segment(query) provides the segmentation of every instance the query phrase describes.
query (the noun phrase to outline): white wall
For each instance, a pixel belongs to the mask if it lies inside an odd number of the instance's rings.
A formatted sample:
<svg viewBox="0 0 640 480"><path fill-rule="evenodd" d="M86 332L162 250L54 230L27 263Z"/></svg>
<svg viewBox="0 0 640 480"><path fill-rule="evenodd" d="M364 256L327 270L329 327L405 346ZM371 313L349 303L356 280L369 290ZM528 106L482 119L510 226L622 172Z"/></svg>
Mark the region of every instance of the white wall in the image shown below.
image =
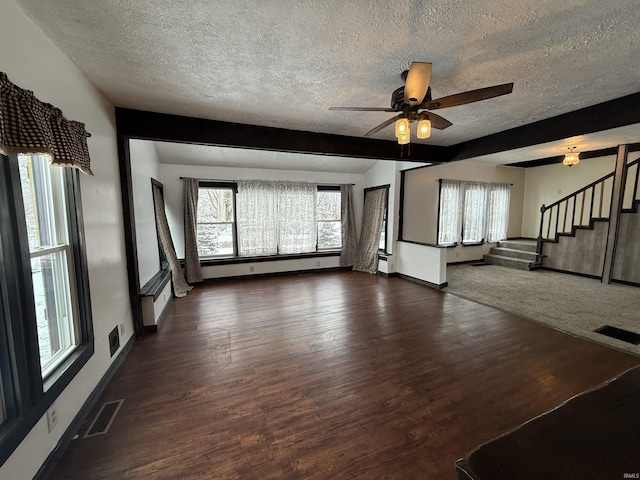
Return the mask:
<svg viewBox="0 0 640 480"><path fill-rule="evenodd" d="M540 208L542 204L549 205L602 177L614 171L615 167L615 155L582 160L579 164L571 167L557 164L543 166L526 169L525 189L524 194L522 224L522 236L536 238L539 232ZM638 158L640 154L636 152L629 155L629 162Z"/></svg>
<svg viewBox="0 0 640 480"><path fill-rule="evenodd" d="M139 275L139 287L143 286L160 270L160 262L156 228L155 215L152 193L151 178L160 181L160 170L158 157L153 142L137 140L130 140L131 171L138 261Z"/></svg>
<svg viewBox="0 0 640 480"><path fill-rule="evenodd" d="M446 249L408 243L406 242L397 242L397 269L399 273L415 278L426 281L435 285L443 285L446 281Z"/></svg>
<svg viewBox="0 0 640 480"><path fill-rule="evenodd" d="M0 71L6 72L10 80L22 88L33 90L40 100L51 103L61 108L67 118L84 122L92 135L88 142L95 177L81 176L81 185L95 341L95 353L56 401L58 424L49 434L45 415L44 415L0 469L0 478L14 480L31 479L57 444L66 429L105 373L112 361L109 354L108 332L121 322L125 322L125 332L121 342L122 346L134 334L128 293L121 199L120 194L114 111L113 107L86 79L75 66L22 11L12 0L3 0L0 4Z"/></svg>
<svg viewBox="0 0 640 480"><path fill-rule="evenodd" d="M401 171L422 166L425 163L379 160L366 172L365 181L365 188L380 186L389 184L389 199L387 225L387 246L388 260L379 262L379 270L384 273L394 273L397 269L397 262L396 247L398 235L400 200L400 189ZM364 202L364 193L362 198Z"/></svg>
<svg viewBox="0 0 640 480"><path fill-rule="evenodd" d="M217 180L274 180L311 182L335 184L354 183L354 208L358 232L360 227L363 205L364 174L353 174L265 169L201 166L190 166L170 164L160 164L161 181L164 186L165 203L169 225L178 257L182 258L184 254L183 213L183 182L179 177L187 177ZM278 260L271 262L261 262L203 267L203 278L217 278L244 275L334 267L340 266L337 257L291 260Z"/></svg>

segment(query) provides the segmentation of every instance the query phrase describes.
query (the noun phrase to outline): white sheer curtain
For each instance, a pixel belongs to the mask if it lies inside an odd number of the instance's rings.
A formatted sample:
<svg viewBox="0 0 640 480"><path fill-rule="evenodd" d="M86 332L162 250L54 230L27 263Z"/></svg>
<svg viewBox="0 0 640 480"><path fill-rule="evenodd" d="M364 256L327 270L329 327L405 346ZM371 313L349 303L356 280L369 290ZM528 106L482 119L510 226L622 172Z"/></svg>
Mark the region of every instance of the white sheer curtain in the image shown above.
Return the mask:
<svg viewBox="0 0 640 480"><path fill-rule="evenodd" d="M278 236L278 216L276 199L277 193L275 184L255 181L238 181L237 214L239 256L262 255L270 255L277 254Z"/></svg>
<svg viewBox="0 0 640 480"><path fill-rule="evenodd" d="M461 182L449 180L442 180L440 188L440 199L438 239L438 244L443 245L458 243L460 241L462 228L462 193Z"/></svg>
<svg viewBox="0 0 640 480"><path fill-rule="evenodd" d="M510 193L509 184L492 184L476 182L468 182L452 180L441 180L440 195L440 205L438 239L438 245L449 245L462 242L466 243L495 242L505 239L507 234Z"/></svg>
<svg viewBox="0 0 640 480"><path fill-rule="evenodd" d="M489 185L478 183L464 183L464 190L463 221L463 228L462 243L478 243L484 240L486 230L487 205L488 189Z"/></svg>
<svg viewBox="0 0 640 480"><path fill-rule="evenodd" d="M507 230L509 217L510 189L508 185L503 184L489 186L489 201L487 227L487 242L497 242L507 238Z"/></svg>
<svg viewBox="0 0 640 480"><path fill-rule="evenodd" d="M317 237L317 215L316 211L317 185L309 183L245 181L239 181L237 197L237 220L239 255L244 256L303 253L316 251Z"/></svg>
<svg viewBox="0 0 640 480"><path fill-rule="evenodd" d="M278 254L289 254L309 252L315 252L317 243L317 216L316 212L317 196L317 185L306 183L280 183L276 184L278 215Z"/></svg>

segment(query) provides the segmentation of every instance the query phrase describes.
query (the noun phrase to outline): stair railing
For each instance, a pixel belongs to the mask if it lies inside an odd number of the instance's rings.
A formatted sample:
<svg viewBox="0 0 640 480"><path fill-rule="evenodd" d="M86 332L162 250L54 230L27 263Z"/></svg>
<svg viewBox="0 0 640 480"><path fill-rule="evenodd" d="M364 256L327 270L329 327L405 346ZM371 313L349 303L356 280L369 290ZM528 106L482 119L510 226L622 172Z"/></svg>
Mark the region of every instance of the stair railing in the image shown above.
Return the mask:
<svg viewBox="0 0 640 480"><path fill-rule="evenodd" d="M538 240L537 252L542 253L542 242L546 240L556 241L560 235L574 235L577 228L592 228L594 220L605 220L609 218L613 191L613 185L614 171L576 191L547 206L543 204L540 209L541 213ZM640 175L640 158L627 165L627 181L624 189L623 202L623 208L635 210L640 200L638 196L638 186Z"/></svg>
<svg viewBox="0 0 640 480"><path fill-rule="evenodd" d="M623 211L636 211L638 203L640 202L638 185L640 178L640 158L627 165L627 179L624 191L622 206Z"/></svg>

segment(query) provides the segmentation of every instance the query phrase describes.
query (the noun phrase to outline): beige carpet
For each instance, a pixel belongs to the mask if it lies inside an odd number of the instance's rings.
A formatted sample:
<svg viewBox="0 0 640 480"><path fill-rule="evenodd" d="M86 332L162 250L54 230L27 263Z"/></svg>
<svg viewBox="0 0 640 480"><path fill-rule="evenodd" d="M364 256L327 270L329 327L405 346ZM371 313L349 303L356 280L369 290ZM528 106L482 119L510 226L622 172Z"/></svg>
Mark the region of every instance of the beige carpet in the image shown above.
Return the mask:
<svg viewBox="0 0 640 480"><path fill-rule="evenodd" d="M524 271L493 265L475 267L468 264L448 266L447 273L448 286L443 291L487 305L495 307L550 326L561 331L640 356L640 345L635 345L596 333L595 329L605 325L611 325L640 334L640 288L616 284L606 285L597 280L542 270Z"/></svg>

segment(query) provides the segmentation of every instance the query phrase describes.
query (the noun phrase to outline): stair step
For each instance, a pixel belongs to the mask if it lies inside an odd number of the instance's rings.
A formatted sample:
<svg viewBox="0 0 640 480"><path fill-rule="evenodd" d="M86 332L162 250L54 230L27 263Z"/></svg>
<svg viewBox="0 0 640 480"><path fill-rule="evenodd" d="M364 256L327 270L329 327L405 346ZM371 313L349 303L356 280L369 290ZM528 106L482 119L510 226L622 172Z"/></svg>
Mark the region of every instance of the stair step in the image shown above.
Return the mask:
<svg viewBox="0 0 640 480"><path fill-rule="evenodd" d="M530 252L536 252L536 248L537 244L535 240L507 240L498 242L498 247L502 247L512 249L525 251Z"/></svg>
<svg viewBox="0 0 640 480"><path fill-rule="evenodd" d="M509 257L498 255L487 254L483 256L483 259L486 263L508 267L518 269L526 270L530 270L539 267L536 263L532 261L525 260Z"/></svg>
<svg viewBox="0 0 640 480"><path fill-rule="evenodd" d="M518 249L501 247L491 247L489 254L494 255L519 259L535 262L538 260L538 255L536 252L526 251Z"/></svg>

